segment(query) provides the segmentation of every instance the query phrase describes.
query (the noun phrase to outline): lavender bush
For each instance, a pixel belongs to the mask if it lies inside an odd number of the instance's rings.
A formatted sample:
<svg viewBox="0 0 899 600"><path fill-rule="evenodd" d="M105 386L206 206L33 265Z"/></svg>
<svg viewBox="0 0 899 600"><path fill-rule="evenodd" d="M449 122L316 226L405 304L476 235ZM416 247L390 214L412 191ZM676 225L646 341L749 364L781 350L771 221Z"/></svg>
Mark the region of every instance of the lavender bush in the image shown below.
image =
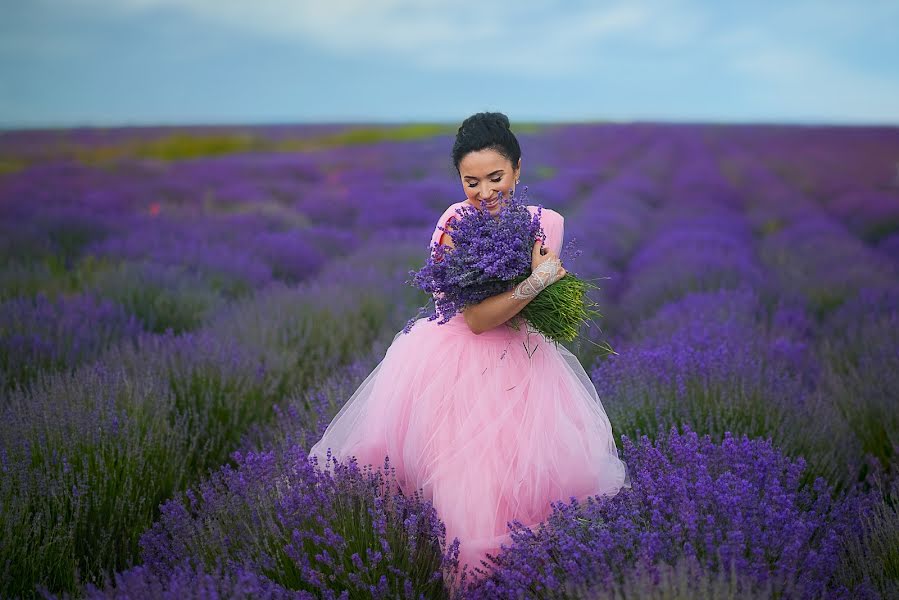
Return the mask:
<svg viewBox="0 0 899 600"><path fill-rule="evenodd" d="M126 600L132 598L154 598L166 600L205 600L211 598L222 598L250 600L312 600L317 597L307 592L299 592L286 589L251 570L239 566L218 564L215 568L207 569L201 565L195 568L185 565L179 565L160 575L142 565L116 575L100 587L89 583L82 596L90 600ZM54 597L51 591L47 590L43 593L47 597ZM72 598L73 594L62 594L61 598Z"/></svg>
<svg viewBox="0 0 899 600"><path fill-rule="evenodd" d="M0 300L5 300L23 297L33 297L42 292L54 298L63 288L60 282L56 281L50 268L46 263L16 260L12 259L0 268Z"/></svg>
<svg viewBox="0 0 899 600"><path fill-rule="evenodd" d="M159 504L198 473L190 473L191 463L184 458L204 451L203 445L189 433L190 413L177 413L174 398L164 381L146 368L129 375L97 364L66 373L39 376L31 392L13 392L0 412L0 540L0 597L34 596L36 583L53 590L73 590L99 576L104 569L124 569L137 554L138 537L153 521Z"/></svg>
<svg viewBox="0 0 899 600"><path fill-rule="evenodd" d="M818 345L818 350L826 367L822 380L822 389L839 409L839 418L849 426L861 444L863 451L877 457L885 467L897 460L896 449L899 445L899 413L896 401L899 388L899 355L896 335L899 330L899 287L888 289L878 288L863 288L832 314L824 324Z"/></svg>
<svg viewBox="0 0 899 600"><path fill-rule="evenodd" d="M320 439L331 420L346 401L383 358L390 340L385 337L374 342L371 351L343 367L334 371L329 377L303 390L297 390L286 397L284 401L273 405L271 418L252 425L244 436L241 446L245 451L282 450L297 445L307 449Z"/></svg>
<svg viewBox="0 0 899 600"><path fill-rule="evenodd" d="M181 232L178 228L159 228L148 226L110 238L87 248L94 256L122 258L137 261L147 260L166 265L185 265L193 272L202 276L213 288L229 298L243 297L271 282L273 277L271 267L259 258L227 243Z"/></svg>
<svg viewBox="0 0 899 600"><path fill-rule="evenodd" d="M708 215L678 219L665 225L634 257L629 265L628 276L631 283L621 295L619 301L629 320L636 321L651 316L659 307L692 291L714 291L723 287L732 289L747 285L756 288L760 287L764 277L752 251L748 230L738 217L725 213L720 215Z"/></svg>
<svg viewBox="0 0 899 600"><path fill-rule="evenodd" d="M52 257L34 261L24 261L20 259L12 259L0 268L0 299L34 298L42 294L53 300L64 297L90 292L91 284L99 275L115 267L118 261L107 258L98 258L89 254L79 258L67 268Z"/></svg>
<svg viewBox="0 0 899 600"><path fill-rule="evenodd" d="M297 394L361 351L385 328L399 327L398 304L382 295L409 262L408 247L399 246L393 254L398 267L385 257L385 271L372 269L367 280L354 273L361 295L347 295L347 285L337 286L327 280L297 288L273 287L251 300L230 307L204 329L184 334L140 335L103 353L97 366L112 373L100 381L83 373L49 384L30 394L20 393L11 405L2 447L10 460L19 459L30 449L49 442L51 455L77 450L69 464L86 461L83 470L71 475L40 463L19 462L20 480L36 479L61 491L56 495L64 507L75 504L84 491L67 483L75 476L94 483L108 470L111 480L89 487L92 512L49 506L33 519L38 530L29 530L34 495L42 493L9 480L4 495L10 521L3 526L4 539L20 541L5 545L11 554L3 561L13 590L23 594L34 593L34 584L42 584L51 590L74 590L83 583L97 581L108 569L121 570L137 557L137 537L154 522L159 502L228 460L250 426L275 417L271 407L288 393ZM90 429L91 410L85 406L99 391L120 398L126 413L109 418L117 425L97 430ZM164 462L152 486L144 485L156 460ZM60 571L42 570L42 563L60 564ZM341 277L344 273L336 264L329 276ZM133 426L124 427L125 415L135 419ZM121 466L113 478L110 460ZM49 437L44 428L59 432ZM74 395L69 401L63 389Z"/></svg>
<svg viewBox="0 0 899 600"><path fill-rule="evenodd" d="M691 600L696 598L713 599L725 598L731 600L760 600L776 597L774 585L770 582L759 584L746 575L738 572L733 566L726 572L712 572L703 568L693 557L687 557L672 565L662 561L650 566L638 563L623 582L613 581L608 589L587 583L566 583L563 595L584 600L624 600L631 598L662 600Z"/></svg>
<svg viewBox="0 0 899 600"><path fill-rule="evenodd" d="M42 371L70 369L97 357L105 350L119 341L135 338L141 331L140 323L119 304L87 294L52 300L42 293L33 298L17 298L0 303L0 391L28 385Z"/></svg>
<svg viewBox="0 0 899 600"><path fill-rule="evenodd" d="M705 577L734 570L744 591L754 595L766 592L800 598L850 597L850 591L833 575L844 551L845 540L858 536L859 513L872 501L868 495L856 495L835 501L827 484L819 477L811 487L799 485L805 461L787 459L769 441L726 435L720 445L684 426L682 433L672 426L667 434L658 433L656 443L644 435L635 443L623 436L623 454L634 467L634 488L613 497L554 504L552 516L535 532L515 523L512 532L513 544L500 554L493 575L468 593L470 598L536 597L571 598L603 597L600 592L635 578L646 578L639 573L692 559ZM567 591L579 587L593 593Z"/></svg>
<svg viewBox="0 0 899 600"><path fill-rule="evenodd" d="M182 266L162 265L144 261L140 262L124 261L113 267L96 272L88 285L99 295L115 301L140 320L145 330L162 333L169 329L176 333L198 329L225 301L224 297L200 277Z"/></svg>
<svg viewBox="0 0 899 600"><path fill-rule="evenodd" d="M861 586L870 582L882 598L899 597L899 466L895 461L885 467L877 457L869 455L866 462L870 469L865 476L865 483L871 490L876 501L865 511L859 515L861 531L860 535L847 538L844 556L837 568L836 576L850 585L857 584ZM894 456L899 450L899 445L893 448Z"/></svg>
<svg viewBox="0 0 899 600"><path fill-rule="evenodd" d="M851 433L843 426L835 406L817 392L818 375L822 370L813 348L798 333L790 331L790 325L801 327L803 320L787 310L776 311L770 326L766 309L755 292L745 289L688 294L679 301L664 306L653 318L643 321L630 337L630 345L620 343L618 354L595 364L590 374L618 435L652 435L660 428L684 423L720 441L727 432L771 439L790 456L810 456L810 473L823 476L840 489L854 476L848 465L861 456Z"/></svg>
<svg viewBox="0 0 899 600"><path fill-rule="evenodd" d="M818 320L822 320L863 287L876 288L894 286L899 273L894 265L878 253L850 235L842 224L824 216L814 215L791 224L761 241L760 247L761 260L774 272L776 286L782 294L805 299L809 309Z"/></svg>
<svg viewBox="0 0 899 600"><path fill-rule="evenodd" d="M457 544L446 548L444 528L430 504L422 501L417 494L408 499L398 492L394 473L387 460L382 471L359 470L354 460L343 465L331 459L332 474L321 470L302 448L295 447L277 457L274 453L234 453L237 469L226 466L206 482L163 505L161 519L141 539L144 568L162 577L169 576L184 564L214 568L219 561L234 564L290 590L305 591L308 597L436 598L444 595L443 564L458 552Z"/></svg>

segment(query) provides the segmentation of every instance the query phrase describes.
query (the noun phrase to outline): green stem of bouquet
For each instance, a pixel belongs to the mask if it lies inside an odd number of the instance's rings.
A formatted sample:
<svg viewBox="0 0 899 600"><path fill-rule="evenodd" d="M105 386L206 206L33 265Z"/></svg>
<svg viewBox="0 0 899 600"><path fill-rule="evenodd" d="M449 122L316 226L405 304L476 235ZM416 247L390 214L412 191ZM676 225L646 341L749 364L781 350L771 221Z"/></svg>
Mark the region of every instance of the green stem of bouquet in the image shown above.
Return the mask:
<svg viewBox="0 0 899 600"><path fill-rule="evenodd" d="M603 315L595 308L599 306L588 297L587 291L591 289L600 289L594 283L567 272L563 277L543 290L518 313L529 322L531 326L549 340L556 343L563 342L571 342L578 338L582 326ZM513 280L513 287L528 277L521 276Z"/></svg>

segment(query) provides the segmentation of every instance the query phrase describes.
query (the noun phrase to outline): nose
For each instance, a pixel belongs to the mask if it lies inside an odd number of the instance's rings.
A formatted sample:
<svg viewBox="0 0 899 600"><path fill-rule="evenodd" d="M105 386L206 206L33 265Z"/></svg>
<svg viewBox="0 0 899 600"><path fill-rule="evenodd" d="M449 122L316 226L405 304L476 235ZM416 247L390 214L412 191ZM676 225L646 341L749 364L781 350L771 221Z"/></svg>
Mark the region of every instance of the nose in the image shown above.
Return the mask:
<svg viewBox="0 0 899 600"><path fill-rule="evenodd" d="M480 194L481 200L488 200L494 197L494 191L491 186L491 182L481 183Z"/></svg>

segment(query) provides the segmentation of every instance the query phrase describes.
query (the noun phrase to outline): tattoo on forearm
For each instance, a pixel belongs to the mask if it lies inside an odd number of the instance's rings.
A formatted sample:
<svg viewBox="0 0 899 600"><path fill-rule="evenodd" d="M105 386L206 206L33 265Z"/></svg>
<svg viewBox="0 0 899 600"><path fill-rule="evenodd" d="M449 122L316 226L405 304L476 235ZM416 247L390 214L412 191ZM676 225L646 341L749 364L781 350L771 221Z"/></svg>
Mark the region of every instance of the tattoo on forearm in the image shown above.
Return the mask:
<svg viewBox="0 0 899 600"><path fill-rule="evenodd" d="M558 273L561 267L561 260L556 258L545 261L541 264L533 271L529 277L517 285L514 290L512 296L513 299L533 298L544 289L561 278Z"/></svg>

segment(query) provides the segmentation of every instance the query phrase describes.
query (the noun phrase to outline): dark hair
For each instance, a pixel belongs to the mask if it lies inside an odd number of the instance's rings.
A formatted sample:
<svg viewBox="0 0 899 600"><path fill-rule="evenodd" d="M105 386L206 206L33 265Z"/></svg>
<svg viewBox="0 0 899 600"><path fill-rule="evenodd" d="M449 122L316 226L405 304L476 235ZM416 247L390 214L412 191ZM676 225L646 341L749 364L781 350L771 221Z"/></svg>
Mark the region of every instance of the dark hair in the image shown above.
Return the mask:
<svg viewBox="0 0 899 600"><path fill-rule="evenodd" d="M480 112L470 116L464 120L458 130L452 150L452 160L458 175L459 165L464 156L471 152L487 149L493 149L509 160L515 169L521 156L520 146L517 139L511 131L509 119L506 115L500 112Z"/></svg>

